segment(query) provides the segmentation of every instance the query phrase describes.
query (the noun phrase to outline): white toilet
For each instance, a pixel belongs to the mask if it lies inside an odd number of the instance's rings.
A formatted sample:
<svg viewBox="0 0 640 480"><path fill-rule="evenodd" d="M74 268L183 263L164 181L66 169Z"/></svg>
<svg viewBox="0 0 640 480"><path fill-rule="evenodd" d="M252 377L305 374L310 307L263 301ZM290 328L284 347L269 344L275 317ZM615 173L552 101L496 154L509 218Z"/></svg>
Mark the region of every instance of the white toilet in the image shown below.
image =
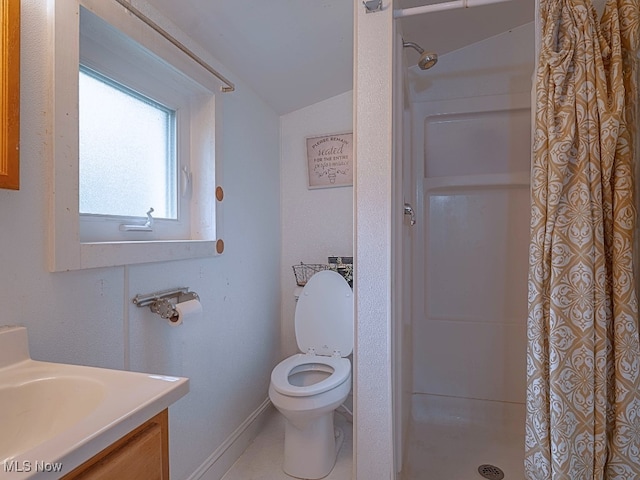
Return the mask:
<svg viewBox="0 0 640 480"><path fill-rule="evenodd" d="M283 471L291 476L306 479L319 479L329 474L333 468L342 440L342 433L334 429L332 412L346 400L351 388L351 363L347 357L353 351L353 295L351 289L343 277L334 271L326 270L314 274L303 289L296 306L295 317L295 328L297 344L301 352L282 361L272 371L268 397L285 418L285 443Z"/></svg>

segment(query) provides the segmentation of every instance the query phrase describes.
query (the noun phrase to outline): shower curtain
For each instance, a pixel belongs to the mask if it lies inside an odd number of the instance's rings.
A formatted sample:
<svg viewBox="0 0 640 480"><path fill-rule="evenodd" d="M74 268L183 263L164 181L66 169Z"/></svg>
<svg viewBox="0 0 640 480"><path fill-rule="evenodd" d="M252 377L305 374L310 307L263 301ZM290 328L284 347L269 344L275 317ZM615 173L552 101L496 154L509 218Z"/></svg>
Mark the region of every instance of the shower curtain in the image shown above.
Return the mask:
<svg viewBox="0 0 640 480"><path fill-rule="evenodd" d="M633 244L636 216L634 201L634 145L637 90L637 58L640 0L608 0L600 21L590 0L538 0L539 53L536 80L536 106L532 172L532 193L528 328L525 469L527 480L640 479L640 352L637 303L633 261Z"/></svg>

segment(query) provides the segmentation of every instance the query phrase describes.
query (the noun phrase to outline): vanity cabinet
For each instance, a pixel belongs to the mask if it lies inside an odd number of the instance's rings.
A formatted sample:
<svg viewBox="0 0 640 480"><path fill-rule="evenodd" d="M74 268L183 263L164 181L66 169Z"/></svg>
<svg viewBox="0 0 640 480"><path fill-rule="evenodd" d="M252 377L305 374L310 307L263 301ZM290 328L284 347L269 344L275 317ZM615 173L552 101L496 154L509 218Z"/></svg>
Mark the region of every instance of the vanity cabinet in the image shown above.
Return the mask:
<svg viewBox="0 0 640 480"><path fill-rule="evenodd" d="M63 477L62 480L137 480L141 479L150 480L169 480L168 439L168 413L166 409L126 435Z"/></svg>

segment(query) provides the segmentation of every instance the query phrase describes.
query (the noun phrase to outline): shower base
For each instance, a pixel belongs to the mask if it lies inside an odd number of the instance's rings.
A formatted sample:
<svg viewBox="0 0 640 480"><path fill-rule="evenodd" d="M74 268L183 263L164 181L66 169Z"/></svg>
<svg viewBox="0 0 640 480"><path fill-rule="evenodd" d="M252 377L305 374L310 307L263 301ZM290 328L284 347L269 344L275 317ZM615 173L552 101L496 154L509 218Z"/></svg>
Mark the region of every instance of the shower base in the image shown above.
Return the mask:
<svg viewBox="0 0 640 480"><path fill-rule="evenodd" d="M524 404L489 401L421 394L414 394L412 398L412 413L405 450L405 458L402 471L402 480L481 480L485 478L477 471L480 465L493 465L504 471L504 480L524 480L524 430L525 408Z"/></svg>

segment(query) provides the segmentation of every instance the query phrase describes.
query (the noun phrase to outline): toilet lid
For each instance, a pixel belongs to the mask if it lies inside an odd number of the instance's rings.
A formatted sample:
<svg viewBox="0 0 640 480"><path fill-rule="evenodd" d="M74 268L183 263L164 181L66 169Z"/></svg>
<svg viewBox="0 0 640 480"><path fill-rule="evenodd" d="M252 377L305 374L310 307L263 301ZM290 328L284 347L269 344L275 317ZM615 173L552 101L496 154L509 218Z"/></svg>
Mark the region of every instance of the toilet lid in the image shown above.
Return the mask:
<svg viewBox="0 0 640 480"><path fill-rule="evenodd" d="M350 355L353 349L353 321L354 315L353 292L343 277L334 271L326 270L314 274L304 287L297 303L295 314L295 328L297 344L301 352L306 353L312 350L318 355L332 356L337 350L343 358Z"/></svg>

